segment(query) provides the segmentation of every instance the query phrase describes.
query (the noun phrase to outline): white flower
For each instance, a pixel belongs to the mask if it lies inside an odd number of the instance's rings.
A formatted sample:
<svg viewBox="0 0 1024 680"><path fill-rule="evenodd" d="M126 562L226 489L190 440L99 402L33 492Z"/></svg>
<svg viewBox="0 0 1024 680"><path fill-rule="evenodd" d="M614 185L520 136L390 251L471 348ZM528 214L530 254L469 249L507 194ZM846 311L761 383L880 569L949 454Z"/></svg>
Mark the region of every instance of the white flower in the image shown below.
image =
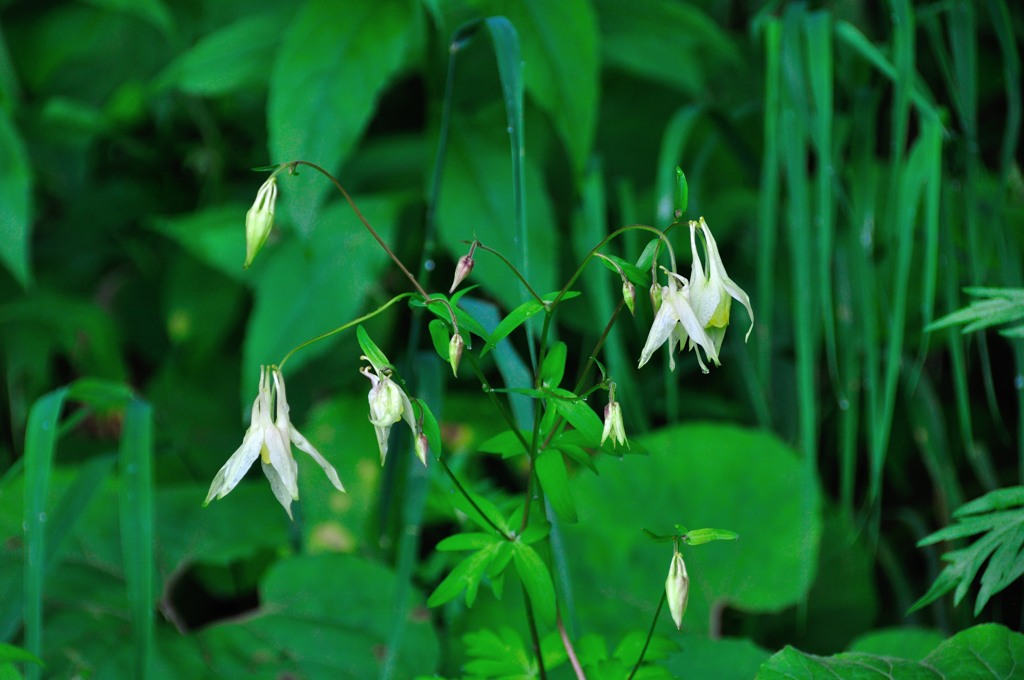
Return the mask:
<svg viewBox="0 0 1024 680"><path fill-rule="evenodd" d="M290 422L283 376L278 368L261 366L259 391L252 408L251 423L244 436L242 443L215 476L204 504L224 497L235 487L258 457L275 496L291 518L291 503L299 497L297 483L297 464L291 452L291 444L310 455L321 467L333 485L340 491L344 489L335 469ZM276 415L271 414L276 399Z"/></svg>
<svg viewBox="0 0 1024 680"><path fill-rule="evenodd" d="M620 403L615 400L614 393L615 389L614 382L610 388L609 402L606 407L604 413L604 426L601 441L602 446L610 436L614 448L618 445L625 445L628 450L629 446L625 433Z"/></svg>
<svg viewBox="0 0 1024 680"><path fill-rule="evenodd" d="M379 448L382 466L384 464L388 450L388 439L391 426L403 419L411 429L414 439L418 437L420 433L416 425L412 403L404 391L391 380L388 370L384 368L379 369L375 367L365 367L359 371L371 381L371 389L368 395L370 413L369 420L374 427ZM416 451L425 466L426 462L425 450L420 446L417 439Z"/></svg>
<svg viewBox="0 0 1024 680"><path fill-rule="evenodd" d="M672 617L677 629L681 629L681 623L687 607L689 590L689 581L687 571L681 553L676 550L673 555L669 573L666 582L666 597Z"/></svg>
<svg viewBox="0 0 1024 680"><path fill-rule="evenodd" d="M699 346L703 348L708 359L716 365L720 365L716 346L705 330L691 306L687 280L674 272L668 272L668 285L661 288L661 303L658 309L645 345L642 351L638 367L645 365L657 349L667 341L669 342L670 369L674 371L675 363L673 354L677 344L681 351L689 336L691 347ZM697 357L703 373L709 372L697 350Z"/></svg>
<svg viewBox="0 0 1024 680"><path fill-rule="evenodd" d="M689 298L698 320L713 341L716 352L720 349L729 320L732 299L739 301L746 309L750 317L751 323L744 339L748 339L754 324L754 316L748 295L728 277L723 264L714 237L702 216L699 222L690 221L692 261ZM707 272L702 265L696 240L698 226L703 233L706 245L707 261Z"/></svg>

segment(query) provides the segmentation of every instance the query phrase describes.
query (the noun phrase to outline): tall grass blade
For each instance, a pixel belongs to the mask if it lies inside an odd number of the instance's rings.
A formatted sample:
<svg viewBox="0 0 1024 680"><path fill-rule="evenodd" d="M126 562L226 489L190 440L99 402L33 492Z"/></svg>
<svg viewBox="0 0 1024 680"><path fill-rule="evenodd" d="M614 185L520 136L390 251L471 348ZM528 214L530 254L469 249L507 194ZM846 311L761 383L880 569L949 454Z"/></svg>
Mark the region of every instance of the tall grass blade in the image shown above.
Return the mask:
<svg viewBox="0 0 1024 680"><path fill-rule="evenodd" d="M41 658L43 631L42 608L43 589L47 563L47 502L60 416L68 388L60 388L41 397L31 407L26 431L24 509L25 551L24 596L24 649ZM39 677L39 667L29 663L25 669L26 679L33 680Z"/></svg>
<svg viewBox="0 0 1024 680"><path fill-rule="evenodd" d="M153 441L153 422L151 405L134 398L127 404L120 448L120 474L121 478L120 509L121 540L125 577L132 620L135 677L148 678L153 666L155 622L154 615L155 593L153 480L152 475Z"/></svg>

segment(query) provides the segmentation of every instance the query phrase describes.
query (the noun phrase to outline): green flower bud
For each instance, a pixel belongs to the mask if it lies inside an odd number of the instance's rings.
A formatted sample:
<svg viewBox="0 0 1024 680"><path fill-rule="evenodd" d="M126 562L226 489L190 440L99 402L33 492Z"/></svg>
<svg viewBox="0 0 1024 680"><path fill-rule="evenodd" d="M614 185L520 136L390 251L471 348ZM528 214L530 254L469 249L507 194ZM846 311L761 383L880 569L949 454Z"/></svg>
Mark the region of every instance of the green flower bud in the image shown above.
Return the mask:
<svg viewBox="0 0 1024 680"><path fill-rule="evenodd" d="M277 196L276 176L271 176L260 188L253 204L246 215L246 257L243 268L247 269L263 246L273 226L275 204Z"/></svg>

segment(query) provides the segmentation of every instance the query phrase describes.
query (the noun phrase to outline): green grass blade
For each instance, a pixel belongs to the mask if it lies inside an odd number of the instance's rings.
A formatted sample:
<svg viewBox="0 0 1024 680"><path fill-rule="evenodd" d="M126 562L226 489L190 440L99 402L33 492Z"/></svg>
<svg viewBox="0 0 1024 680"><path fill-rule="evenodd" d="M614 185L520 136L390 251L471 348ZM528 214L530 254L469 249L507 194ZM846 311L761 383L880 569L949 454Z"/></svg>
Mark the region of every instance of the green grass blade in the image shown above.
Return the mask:
<svg viewBox="0 0 1024 680"><path fill-rule="evenodd" d="M24 649L41 658L43 625L42 616L42 599L47 560L47 502L60 416L68 388L61 388L45 395L34 403L29 414L24 455L25 464L24 517L25 542L24 607ZM39 667L30 664L25 670L27 679L39 678Z"/></svg>
<svg viewBox="0 0 1024 680"><path fill-rule="evenodd" d="M123 563L133 627L134 666L136 677L149 678L153 663L155 626L154 609L156 598L154 578L154 514L152 469L153 447L153 423L151 406L142 400L134 399L127 404L121 441L119 466L122 486L120 496L120 520Z"/></svg>
<svg viewBox="0 0 1024 680"><path fill-rule="evenodd" d="M755 329L757 353L757 368L760 382L767 390L771 384L772 346L774 319L774 284L776 276L776 249L780 195L779 158L778 142L779 132L781 66L780 62L781 44L781 21L772 17L764 24L765 60L765 92L763 136L764 144L759 197L759 237L757 282L759 287L755 293L757 303L758 325Z"/></svg>

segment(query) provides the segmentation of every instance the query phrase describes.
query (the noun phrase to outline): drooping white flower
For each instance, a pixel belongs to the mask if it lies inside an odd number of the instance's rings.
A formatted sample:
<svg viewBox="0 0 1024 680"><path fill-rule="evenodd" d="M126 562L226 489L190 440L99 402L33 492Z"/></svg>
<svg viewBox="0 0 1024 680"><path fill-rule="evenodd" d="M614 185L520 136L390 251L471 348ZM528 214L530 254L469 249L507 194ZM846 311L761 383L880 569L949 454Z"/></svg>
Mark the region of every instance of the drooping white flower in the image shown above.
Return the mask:
<svg viewBox="0 0 1024 680"><path fill-rule="evenodd" d="M676 549L673 555L668 576L666 580L666 597L672 617L677 629L681 629L681 623L687 607L689 590L689 580L682 554Z"/></svg>
<svg viewBox="0 0 1024 680"><path fill-rule="evenodd" d="M628 441L625 434L622 414L619 402L615 400L615 386L613 382L609 391L609 402L606 406L604 413L604 426L601 441L602 446L609 437L611 437L613 449L618 445L624 445L629 448Z"/></svg>
<svg viewBox="0 0 1024 680"><path fill-rule="evenodd" d="M297 482L298 467L291 450L291 444L310 455L321 467L335 488L343 492L344 488L334 468L290 422L289 411L283 377L279 368L261 366L259 391L252 408L251 422L241 445L231 456L214 478L203 506L226 495L239 483L258 456L275 496L291 518L291 503L299 497Z"/></svg>
<svg viewBox="0 0 1024 680"><path fill-rule="evenodd" d="M730 316L731 300L736 299L745 307L750 317L750 326L744 339L748 339L754 324L754 316L749 297L727 274L714 238L703 217L698 222L690 220L692 263L689 298L698 320L713 341L716 352L720 350ZM696 238L696 233L698 228L702 231L706 245L707 269L705 269L701 260Z"/></svg>
<svg viewBox="0 0 1024 680"><path fill-rule="evenodd" d="M687 279L673 272L668 272L668 285L661 288L661 301L639 361L639 367L645 365L657 349L667 341L669 342L670 369L675 370L674 352L677 345L682 350L689 337L692 346L698 346L703 348L708 359L716 365L720 365L716 346L705 330L691 305ZM698 350L697 357L703 373L709 372Z"/></svg>
<svg viewBox="0 0 1024 680"><path fill-rule="evenodd" d="M374 427L381 458L381 464L384 464L388 450L388 439L391 426L403 419L412 431L412 435L417 443L416 452L426 466L426 450L419 445L418 437L420 432L416 425L412 403L402 388L392 380L387 368L363 367L360 372L371 381L371 388L368 397L370 412L369 420Z"/></svg>

